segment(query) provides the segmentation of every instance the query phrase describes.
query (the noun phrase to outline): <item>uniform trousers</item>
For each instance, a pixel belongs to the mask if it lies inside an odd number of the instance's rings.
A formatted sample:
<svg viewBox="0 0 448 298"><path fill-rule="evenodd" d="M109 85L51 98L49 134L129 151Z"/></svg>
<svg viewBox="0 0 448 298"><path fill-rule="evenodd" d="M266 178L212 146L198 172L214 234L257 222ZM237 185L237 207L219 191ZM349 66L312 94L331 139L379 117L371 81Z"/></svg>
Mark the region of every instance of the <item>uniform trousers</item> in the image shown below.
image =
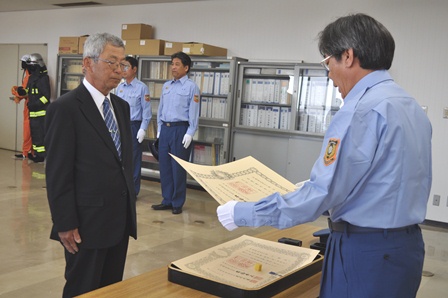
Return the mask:
<svg viewBox="0 0 448 298"><path fill-rule="evenodd" d="M43 158L47 157L46 156L45 147L44 148L45 128L45 116L40 116L36 117L30 117L29 121L30 125L31 136L33 148L36 157Z"/></svg>
<svg viewBox="0 0 448 298"><path fill-rule="evenodd" d="M421 230L418 225L413 225L400 230L381 230L370 232L332 231L328 239L322 272L320 298L408 298L415 297L421 281L425 250Z"/></svg>
<svg viewBox="0 0 448 298"><path fill-rule="evenodd" d="M32 146L32 141L31 136L30 125L29 112L27 104L28 103L28 99L26 99L25 102L23 112L23 136L22 151L22 155L26 157L27 157L29 152L33 153Z"/></svg>
<svg viewBox="0 0 448 298"><path fill-rule="evenodd" d="M184 160L189 160L190 155L193 144L191 144L186 150L182 142L183 138L188 128L188 124L186 125L171 123L170 127L164 124L162 125L159 140L159 155L160 175L162 194L163 199L162 204L167 205L171 205L175 208L180 208L184 205L186 198L186 171L168 154L170 153Z"/></svg>
<svg viewBox="0 0 448 298"><path fill-rule="evenodd" d="M133 149L133 159L134 171L133 175L135 190L136 195L138 195L140 190L141 182L141 173L142 151L142 144L138 142L137 135L138 132L141 126L141 121L131 121L131 126Z"/></svg>

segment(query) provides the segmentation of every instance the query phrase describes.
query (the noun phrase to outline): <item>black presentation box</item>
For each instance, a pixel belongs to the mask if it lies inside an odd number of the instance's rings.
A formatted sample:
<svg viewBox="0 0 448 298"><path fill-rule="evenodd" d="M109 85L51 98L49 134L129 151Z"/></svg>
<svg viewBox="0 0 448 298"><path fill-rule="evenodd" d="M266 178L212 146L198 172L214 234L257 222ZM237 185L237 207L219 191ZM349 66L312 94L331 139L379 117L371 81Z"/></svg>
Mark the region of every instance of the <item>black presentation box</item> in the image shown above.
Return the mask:
<svg viewBox="0 0 448 298"><path fill-rule="evenodd" d="M322 268L323 259L323 255L318 255L313 262L269 284L257 289L244 289L235 287L212 280L205 279L199 276L186 273L171 263L168 269L168 280L172 282L217 296L221 297L244 298L254 298L271 297L283 291L296 284L301 282L314 275L320 272Z"/></svg>

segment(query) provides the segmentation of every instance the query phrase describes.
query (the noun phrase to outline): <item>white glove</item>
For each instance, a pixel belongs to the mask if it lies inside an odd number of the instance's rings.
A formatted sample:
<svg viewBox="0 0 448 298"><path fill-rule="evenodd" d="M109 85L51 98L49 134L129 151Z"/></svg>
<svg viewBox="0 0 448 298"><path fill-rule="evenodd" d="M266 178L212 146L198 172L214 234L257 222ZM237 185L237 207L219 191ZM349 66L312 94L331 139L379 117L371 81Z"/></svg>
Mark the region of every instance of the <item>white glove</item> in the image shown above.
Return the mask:
<svg viewBox="0 0 448 298"><path fill-rule="evenodd" d="M158 139L160 135L160 131L158 131L157 133L157 137Z"/></svg>
<svg viewBox="0 0 448 298"><path fill-rule="evenodd" d="M309 179L299 182L296 183L295 186L297 189L301 188L305 183L309 181Z"/></svg>
<svg viewBox="0 0 448 298"><path fill-rule="evenodd" d="M235 205L239 202L235 201L230 201L225 204L220 206L217 208L217 212L218 218L221 223L227 230L231 231L239 227L234 223L234 209Z"/></svg>
<svg viewBox="0 0 448 298"><path fill-rule="evenodd" d="M191 143L192 139L192 136L191 136L187 134L185 134L183 139L182 144L183 144L185 149L187 149Z"/></svg>
<svg viewBox="0 0 448 298"><path fill-rule="evenodd" d="M145 131L143 129L139 129L138 134L137 132L137 137L136 137L139 143L143 143L142 142L145 136Z"/></svg>

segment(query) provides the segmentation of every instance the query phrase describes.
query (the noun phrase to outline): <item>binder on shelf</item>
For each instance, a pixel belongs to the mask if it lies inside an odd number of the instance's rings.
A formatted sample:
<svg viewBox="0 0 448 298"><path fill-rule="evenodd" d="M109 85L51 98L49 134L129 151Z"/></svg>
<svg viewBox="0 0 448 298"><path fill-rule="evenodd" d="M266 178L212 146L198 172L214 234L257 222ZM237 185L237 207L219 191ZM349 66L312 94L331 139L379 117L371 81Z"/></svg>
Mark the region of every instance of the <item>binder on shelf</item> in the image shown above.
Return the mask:
<svg viewBox="0 0 448 298"><path fill-rule="evenodd" d="M289 130L290 129L290 125L291 109L290 107L281 107L280 110L280 129L287 130Z"/></svg>
<svg viewBox="0 0 448 298"><path fill-rule="evenodd" d="M312 77L310 78L309 89L310 93L309 100L309 106L314 107L321 106L319 107L325 106L328 78L326 77Z"/></svg>
<svg viewBox="0 0 448 298"><path fill-rule="evenodd" d="M266 106L265 119L265 125L264 127L268 128L272 128L272 115L273 107L271 106Z"/></svg>
<svg viewBox="0 0 448 298"><path fill-rule="evenodd" d="M272 124L271 128L278 129L279 129L280 125L280 107L276 106L273 106L272 109Z"/></svg>
<svg viewBox="0 0 448 298"><path fill-rule="evenodd" d="M266 127L266 106L259 106L258 109L258 117L257 126L262 128Z"/></svg>

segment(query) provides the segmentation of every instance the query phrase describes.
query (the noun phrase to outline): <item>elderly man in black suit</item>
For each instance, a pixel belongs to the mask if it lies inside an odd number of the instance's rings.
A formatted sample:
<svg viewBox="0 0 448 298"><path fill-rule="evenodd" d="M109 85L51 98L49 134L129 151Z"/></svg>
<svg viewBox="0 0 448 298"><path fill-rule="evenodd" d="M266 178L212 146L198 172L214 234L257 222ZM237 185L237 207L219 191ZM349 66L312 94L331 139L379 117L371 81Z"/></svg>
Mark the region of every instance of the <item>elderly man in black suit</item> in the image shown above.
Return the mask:
<svg viewBox="0 0 448 298"><path fill-rule="evenodd" d="M46 179L48 198L53 224L50 238L61 242L65 249L66 268L65 273L66 282L62 297L72 297L122 280L130 235L136 239L136 200L133 178L132 145L130 123L130 107L124 100L109 92L119 84L126 66L124 44L120 38L106 33L90 35L84 46L83 62L84 80L76 89L63 95L51 104L47 111L45 144L47 152Z"/></svg>

